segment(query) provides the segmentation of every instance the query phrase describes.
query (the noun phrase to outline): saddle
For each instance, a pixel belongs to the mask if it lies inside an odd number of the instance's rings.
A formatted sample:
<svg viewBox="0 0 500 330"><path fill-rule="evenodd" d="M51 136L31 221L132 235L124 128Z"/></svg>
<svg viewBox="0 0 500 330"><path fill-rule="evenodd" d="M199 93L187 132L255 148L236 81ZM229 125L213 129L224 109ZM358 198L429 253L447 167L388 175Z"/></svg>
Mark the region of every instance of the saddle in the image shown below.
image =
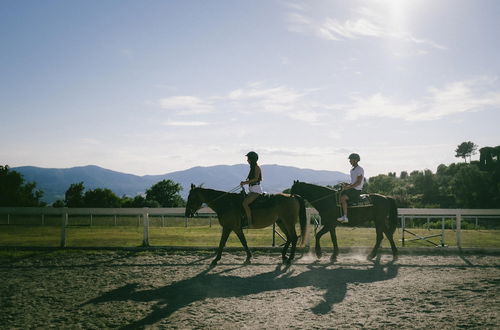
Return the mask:
<svg viewBox="0 0 500 330"><path fill-rule="evenodd" d="M371 199L369 194L361 194L359 199L357 201L353 202L348 201L348 208L352 208L365 207L373 206ZM340 208L340 204L338 202L337 204Z"/></svg>
<svg viewBox="0 0 500 330"><path fill-rule="evenodd" d="M255 200L249 205L251 209L263 208L268 207L272 205L273 201L272 195L265 193L263 193L258 196L256 200Z"/></svg>

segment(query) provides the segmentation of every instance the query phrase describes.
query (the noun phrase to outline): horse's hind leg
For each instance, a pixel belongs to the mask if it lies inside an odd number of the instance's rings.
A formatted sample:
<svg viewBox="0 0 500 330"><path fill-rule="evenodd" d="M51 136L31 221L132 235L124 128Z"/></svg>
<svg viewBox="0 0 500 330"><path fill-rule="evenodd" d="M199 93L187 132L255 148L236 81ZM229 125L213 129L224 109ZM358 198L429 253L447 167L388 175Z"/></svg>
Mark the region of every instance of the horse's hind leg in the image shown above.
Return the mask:
<svg viewBox="0 0 500 330"><path fill-rule="evenodd" d="M298 236L297 235L294 228L289 231L291 233L287 236L287 240L290 241L291 241L291 246L292 244L290 255L288 259L288 263L291 263L295 256L296 246L298 240Z"/></svg>
<svg viewBox="0 0 500 330"><path fill-rule="evenodd" d="M250 264L251 262L252 255L248 247L246 239L242 230L240 229L236 230L235 231L241 243L244 248L247 255L246 259L244 263L245 264Z"/></svg>
<svg viewBox="0 0 500 330"><path fill-rule="evenodd" d="M395 243L393 237L393 233L391 233L387 231L384 232L386 237L389 241L391 246L391 249L393 254L393 258L395 261L398 257L398 251Z"/></svg>
<svg viewBox="0 0 500 330"><path fill-rule="evenodd" d="M288 260L288 259L286 256L286 254L291 242L286 228L281 220L279 220L276 222L278 225L278 226L285 235L286 239L286 241L282 250L282 259L285 264Z"/></svg>
<svg viewBox="0 0 500 330"><path fill-rule="evenodd" d="M337 257L339 253L339 251L336 233L336 227L335 225L331 225L330 232L331 239L333 244L333 253L330 258L331 261L333 262L337 261Z"/></svg>
<svg viewBox="0 0 500 330"><path fill-rule="evenodd" d="M376 230L376 243L373 249L366 259L370 260L373 259L377 254L377 252L380 246L381 242L383 238L383 231L377 227Z"/></svg>
<svg viewBox="0 0 500 330"><path fill-rule="evenodd" d="M211 266L211 267L215 266L220 259L221 259L222 251L226 243L228 238L231 231L232 230L226 227L223 227L222 233L218 250L217 251L216 258L212 261Z"/></svg>

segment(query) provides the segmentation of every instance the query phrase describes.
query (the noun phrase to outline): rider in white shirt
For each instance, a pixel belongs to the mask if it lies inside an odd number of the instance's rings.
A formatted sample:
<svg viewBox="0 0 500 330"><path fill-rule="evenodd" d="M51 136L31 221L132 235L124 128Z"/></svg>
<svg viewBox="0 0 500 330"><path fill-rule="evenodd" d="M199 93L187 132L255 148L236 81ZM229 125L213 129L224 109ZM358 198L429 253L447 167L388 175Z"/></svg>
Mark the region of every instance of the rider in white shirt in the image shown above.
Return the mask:
<svg viewBox="0 0 500 330"><path fill-rule="evenodd" d="M336 220L342 223L348 223L349 221L347 215L348 208L347 205L347 201L355 202L359 200L361 191L363 187L364 183L364 170L361 166L357 165L360 160L360 156L356 153L352 153L348 158L350 163L353 167L350 171L351 183L343 186L340 199L340 203L343 211L343 215Z"/></svg>

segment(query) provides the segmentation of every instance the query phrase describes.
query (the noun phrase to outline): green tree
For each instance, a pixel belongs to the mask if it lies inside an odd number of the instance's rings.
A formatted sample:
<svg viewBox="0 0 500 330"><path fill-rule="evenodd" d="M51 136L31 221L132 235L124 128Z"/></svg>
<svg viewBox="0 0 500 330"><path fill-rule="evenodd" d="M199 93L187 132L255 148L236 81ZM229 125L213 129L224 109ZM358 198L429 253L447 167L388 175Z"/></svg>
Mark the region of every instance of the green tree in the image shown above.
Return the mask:
<svg viewBox="0 0 500 330"><path fill-rule="evenodd" d="M390 173L390 175L381 174L377 176L369 178L367 187L366 188L367 192L372 193L377 193L385 195L393 195L393 191L397 184L397 178Z"/></svg>
<svg viewBox="0 0 500 330"><path fill-rule="evenodd" d="M10 170L9 165L0 166L0 206L24 206L28 207L33 206L43 206L46 204L40 200L43 196L43 192L39 190L36 190L36 183L25 183L22 175L15 171Z"/></svg>
<svg viewBox="0 0 500 330"><path fill-rule="evenodd" d="M74 183L70 185L70 186L65 193L65 198L64 202L67 207L83 207L84 205L84 190L85 190L83 182L78 182L80 183Z"/></svg>
<svg viewBox="0 0 500 330"><path fill-rule="evenodd" d="M95 207L112 208L116 208L121 207L121 199L109 189L105 188L106 189L99 188L85 192L83 199L85 207Z"/></svg>
<svg viewBox="0 0 500 330"><path fill-rule="evenodd" d="M477 150L478 146L474 143L470 141L466 142L464 142L459 145L458 146L455 151L456 153L455 157L459 158L463 158L465 163L467 161L467 157L469 157L469 163L471 160L471 156L475 154Z"/></svg>
<svg viewBox="0 0 500 330"><path fill-rule="evenodd" d="M144 197L140 195L138 195L133 198L125 196L122 197L122 207L131 208L139 208L146 207L155 208L160 207L160 205L157 201L153 200L148 200Z"/></svg>
<svg viewBox="0 0 500 330"><path fill-rule="evenodd" d="M413 194L421 194L421 198L422 206L430 207L439 206L437 205L439 198L439 191L438 186L436 182L435 177L431 170L426 169L425 171L421 171L413 172L411 179L413 183Z"/></svg>
<svg viewBox="0 0 500 330"><path fill-rule="evenodd" d="M182 189L181 185L170 180L162 180L154 185L146 191L146 199L151 201L152 200L156 201L163 207L180 207L185 206L185 202L179 194Z"/></svg>
<svg viewBox="0 0 500 330"><path fill-rule="evenodd" d="M457 207L464 208L488 208L495 207L494 198L495 185L493 183L489 174L484 172L481 172L477 166L462 166L454 176L451 182L451 186L456 198Z"/></svg>

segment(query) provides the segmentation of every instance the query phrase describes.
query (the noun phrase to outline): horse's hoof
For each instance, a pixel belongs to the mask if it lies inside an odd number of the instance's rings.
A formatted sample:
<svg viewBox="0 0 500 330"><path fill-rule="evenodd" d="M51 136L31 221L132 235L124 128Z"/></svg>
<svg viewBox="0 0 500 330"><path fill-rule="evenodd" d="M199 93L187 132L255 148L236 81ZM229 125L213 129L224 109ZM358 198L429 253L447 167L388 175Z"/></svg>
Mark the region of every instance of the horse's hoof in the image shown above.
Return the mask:
<svg viewBox="0 0 500 330"><path fill-rule="evenodd" d="M210 268L214 268L217 264L218 261L217 260L213 260L210 264Z"/></svg>
<svg viewBox="0 0 500 330"><path fill-rule="evenodd" d="M394 254L393 257L393 261L397 261L399 258L400 257L396 254Z"/></svg>
<svg viewBox="0 0 500 330"><path fill-rule="evenodd" d="M336 255L332 255L330 258L330 262L333 262L331 263L337 262L337 256Z"/></svg>
<svg viewBox="0 0 500 330"><path fill-rule="evenodd" d="M250 259L246 259L243 264L246 265L250 265L251 264L251 260Z"/></svg>
<svg viewBox="0 0 500 330"><path fill-rule="evenodd" d="M377 255L373 254L371 254L367 256L367 260L370 261L372 261L375 257Z"/></svg>

